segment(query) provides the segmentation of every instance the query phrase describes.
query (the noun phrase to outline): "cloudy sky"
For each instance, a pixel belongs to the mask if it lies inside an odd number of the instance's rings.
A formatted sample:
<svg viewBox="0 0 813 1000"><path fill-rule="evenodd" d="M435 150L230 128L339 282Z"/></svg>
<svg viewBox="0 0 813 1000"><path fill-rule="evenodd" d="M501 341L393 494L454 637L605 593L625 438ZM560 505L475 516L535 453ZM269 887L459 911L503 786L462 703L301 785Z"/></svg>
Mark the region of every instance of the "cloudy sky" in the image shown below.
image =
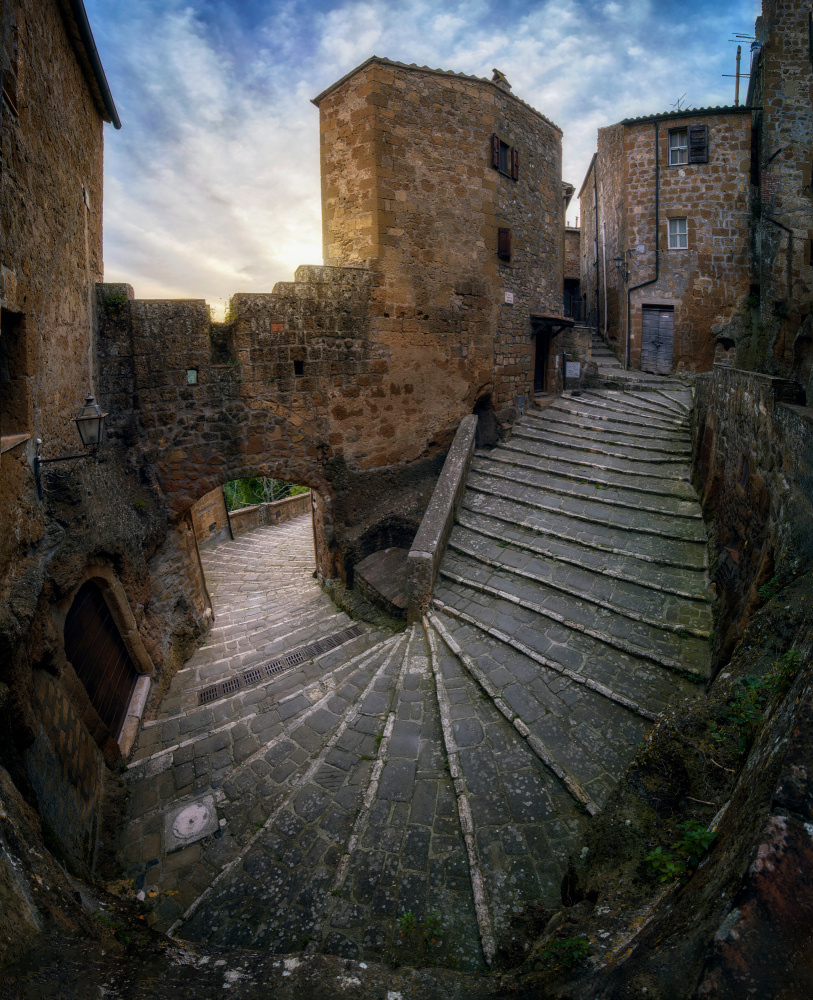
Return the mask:
<svg viewBox="0 0 813 1000"><path fill-rule="evenodd" d="M318 112L309 100L370 55L489 77L495 65L507 75L515 93L557 123L564 131L564 177L579 188L595 146L596 129L626 117L666 110L684 94L682 107L733 103L734 81L721 75L734 72L734 33L751 34L759 0L345 0L84 0L123 128L118 132L105 125L105 280L131 282L138 297L195 297L221 308L234 291L268 291L277 280L291 280L298 263L321 263ZM574 199L568 218L572 223L579 210Z"/></svg>

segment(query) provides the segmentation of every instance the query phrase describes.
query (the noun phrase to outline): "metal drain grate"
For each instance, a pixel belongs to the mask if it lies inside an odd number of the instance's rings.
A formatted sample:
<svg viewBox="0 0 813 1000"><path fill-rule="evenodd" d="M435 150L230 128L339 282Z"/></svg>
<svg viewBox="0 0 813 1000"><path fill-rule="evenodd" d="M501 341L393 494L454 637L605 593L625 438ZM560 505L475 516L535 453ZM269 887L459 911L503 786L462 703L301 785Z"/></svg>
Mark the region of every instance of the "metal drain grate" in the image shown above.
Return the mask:
<svg viewBox="0 0 813 1000"><path fill-rule="evenodd" d="M331 650L363 634L364 630L360 625L356 624L344 630L302 647L282 657L274 659L260 667L252 668L207 688L199 692L199 704L204 705L233 693L243 688L250 687L268 677L274 676L286 669L297 665Z"/></svg>

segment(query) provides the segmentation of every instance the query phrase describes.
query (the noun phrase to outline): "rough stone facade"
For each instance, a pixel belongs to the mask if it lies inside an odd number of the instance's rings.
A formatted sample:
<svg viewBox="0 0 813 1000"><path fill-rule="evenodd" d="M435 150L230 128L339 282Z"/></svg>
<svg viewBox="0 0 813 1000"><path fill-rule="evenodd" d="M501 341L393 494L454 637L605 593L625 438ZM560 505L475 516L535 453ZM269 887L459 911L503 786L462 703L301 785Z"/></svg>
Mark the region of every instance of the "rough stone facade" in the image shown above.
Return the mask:
<svg viewBox="0 0 813 1000"><path fill-rule="evenodd" d="M811 67L809 28L811 3L798 0L764 0L763 15L756 23L748 101L754 108L755 160L751 178L754 184L755 222L754 310L749 336L743 338L737 353L737 363L797 379L813 394L813 195L811 189L813 130L813 100L810 87Z"/></svg>
<svg viewBox="0 0 813 1000"><path fill-rule="evenodd" d="M565 253L564 270L563 275L565 279L570 279L579 281L581 278L581 265L580 256L581 252L580 239L580 229L575 227L567 227L565 230Z"/></svg>
<svg viewBox="0 0 813 1000"><path fill-rule="evenodd" d="M752 614L772 593L777 576L792 576L813 559L813 540L809 530L813 520L813 410L798 403L803 396L797 383L715 364L713 372L698 378L696 392L696 418L693 429L696 473L706 514L718 528L711 548L716 561L712 572L718 592L717 652L724 663L741 636Z"/></svg>
<svg viewBox="0 0 813 1000"><path fill-rule="evenodd" d="M643 306L661 306L674 310L673 370L691 372L708 371L714 361L731 360L735 343L729 328L745 308L750 288L750 209L751 131L750 110L743 107L673 113L628 120L598 131L598 150L580 191L582 242L582 287L588 298L588 313L624 353L627 345L627 294L630 290L630 366L640 368ZM695 125L707 129L708 161L669 165L669 132L690 129ZM670 248L669 225L672 219L686 220L686 248ZM626 256L627 278L614 259ZM656 140L658 145L658 181L656 193ZM655 230L656 197L658 205L658 234Z"/></svg>
<svg viewBox="0 0 813 1000"><path fill-rule="evenodd" d="M102 775L120 756L116 737L101 720L65 655L62 630L74 595L85 581L96 580L137 671L150 671L159 654L164 627L150 615L146 556L162 533L162 520L135 506L143 486L121 458L101 448L98 462L43 466L44 497L38 498L34 474L36 438L42 438L41 457L51 459L82 451L73 419L87 392L99 392L93 308L94 286L102 277L102 122L119 123L101 69L93 69L79 30L80 4L18 0L3 6L5 48L2 114L2 331L0 335L0 402L2 406L0 473L0 695L0 764L50 825L55 849L82 871L92 861Z"/></svg>
<svg viewBox="0 0 813 1000"><path fill-rule="evenodd" d="M373 338L389 352L391 384L414 391L415 415L401 424L401 454L408 458L420 453L437 428L452 430L478 399L490 396L495 408L524 404L532 390L534 348L531 315L561 315L562 261L561 131L498 83L464 75L404 65L373 57L314 100L320 110L324 255L325 264L367 266L373 274L371 317ZM510 251L499 257L499 230L510 230ZM370 432L375 433L375 415L367 406L361 413ZM501 169L492 166L492 142L504 159ZM517 178L513 176L511 151L518 153Z"/></svg>

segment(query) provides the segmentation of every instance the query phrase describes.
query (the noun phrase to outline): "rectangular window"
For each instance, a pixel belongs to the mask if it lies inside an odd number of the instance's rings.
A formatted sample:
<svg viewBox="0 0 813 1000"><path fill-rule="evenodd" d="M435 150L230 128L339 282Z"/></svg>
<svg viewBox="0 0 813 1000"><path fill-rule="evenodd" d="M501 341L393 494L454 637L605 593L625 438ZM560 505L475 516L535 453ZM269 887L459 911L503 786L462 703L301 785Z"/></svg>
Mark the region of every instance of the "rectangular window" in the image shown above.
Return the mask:
<svg viewBox="0 0 813 1000"><path fill-rule="evenodd" d="M5 2L3 8L4 26L3 31L2 68L2 92L4 100L14 116L18 116L17 102L18 58L18 36L17 27L13 14Z"/></svg>
<svg viewBox="0 0 813 1000"><path fill-rule="evenodd" d="M498 228L498 257L502 260L511 260L511 228Z"/></svg>
<svg viewBox="0 0 813 1000"><path fill-rule="evenodd" d="M688 249L687 222L687 218L672 218L668 220L668 243L669 249Z"/></svg>
<svg viewBox="0 0 813 1000"><path fill-rule="evenodd" d="M668 161L669 165L678 165L688 163L688 133L687 129L675 129L668 132Z"/></svg>
<svg viewBox="0 0 813 1000"><path fill-rule="evenodd" d="M492 134L491 157L492 167L505 176L510 176L514 181L518 180L519 170L519 155L517 150L501 140L497 134Z"/></svg>

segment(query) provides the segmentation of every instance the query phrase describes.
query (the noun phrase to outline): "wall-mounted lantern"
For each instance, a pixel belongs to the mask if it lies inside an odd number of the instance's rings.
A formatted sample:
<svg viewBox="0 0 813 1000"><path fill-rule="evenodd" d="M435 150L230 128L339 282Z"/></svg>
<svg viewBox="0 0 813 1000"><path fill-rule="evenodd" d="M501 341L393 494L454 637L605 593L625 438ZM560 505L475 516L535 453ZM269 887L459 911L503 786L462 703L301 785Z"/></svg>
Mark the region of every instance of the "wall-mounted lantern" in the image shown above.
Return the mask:
<svg viewBox="0 0 813 1000"><path fill-rule="evenodd" d="M104 438L105 430L105 419L109 413L103 411L92 395L87 395L85 399L84 405L79 409L74 419L83 445L89 450L83 453L65 456L61 458L45 459L41 458L40 453L42 438L36 438L37 452L34 460L34 468L38 495L41 500L44 492L55 492L45 488L42 482L41 465L72 461L76 462L89 457L97 457L97 448ZM59 478L64 479L69 473Z"/></svg>

